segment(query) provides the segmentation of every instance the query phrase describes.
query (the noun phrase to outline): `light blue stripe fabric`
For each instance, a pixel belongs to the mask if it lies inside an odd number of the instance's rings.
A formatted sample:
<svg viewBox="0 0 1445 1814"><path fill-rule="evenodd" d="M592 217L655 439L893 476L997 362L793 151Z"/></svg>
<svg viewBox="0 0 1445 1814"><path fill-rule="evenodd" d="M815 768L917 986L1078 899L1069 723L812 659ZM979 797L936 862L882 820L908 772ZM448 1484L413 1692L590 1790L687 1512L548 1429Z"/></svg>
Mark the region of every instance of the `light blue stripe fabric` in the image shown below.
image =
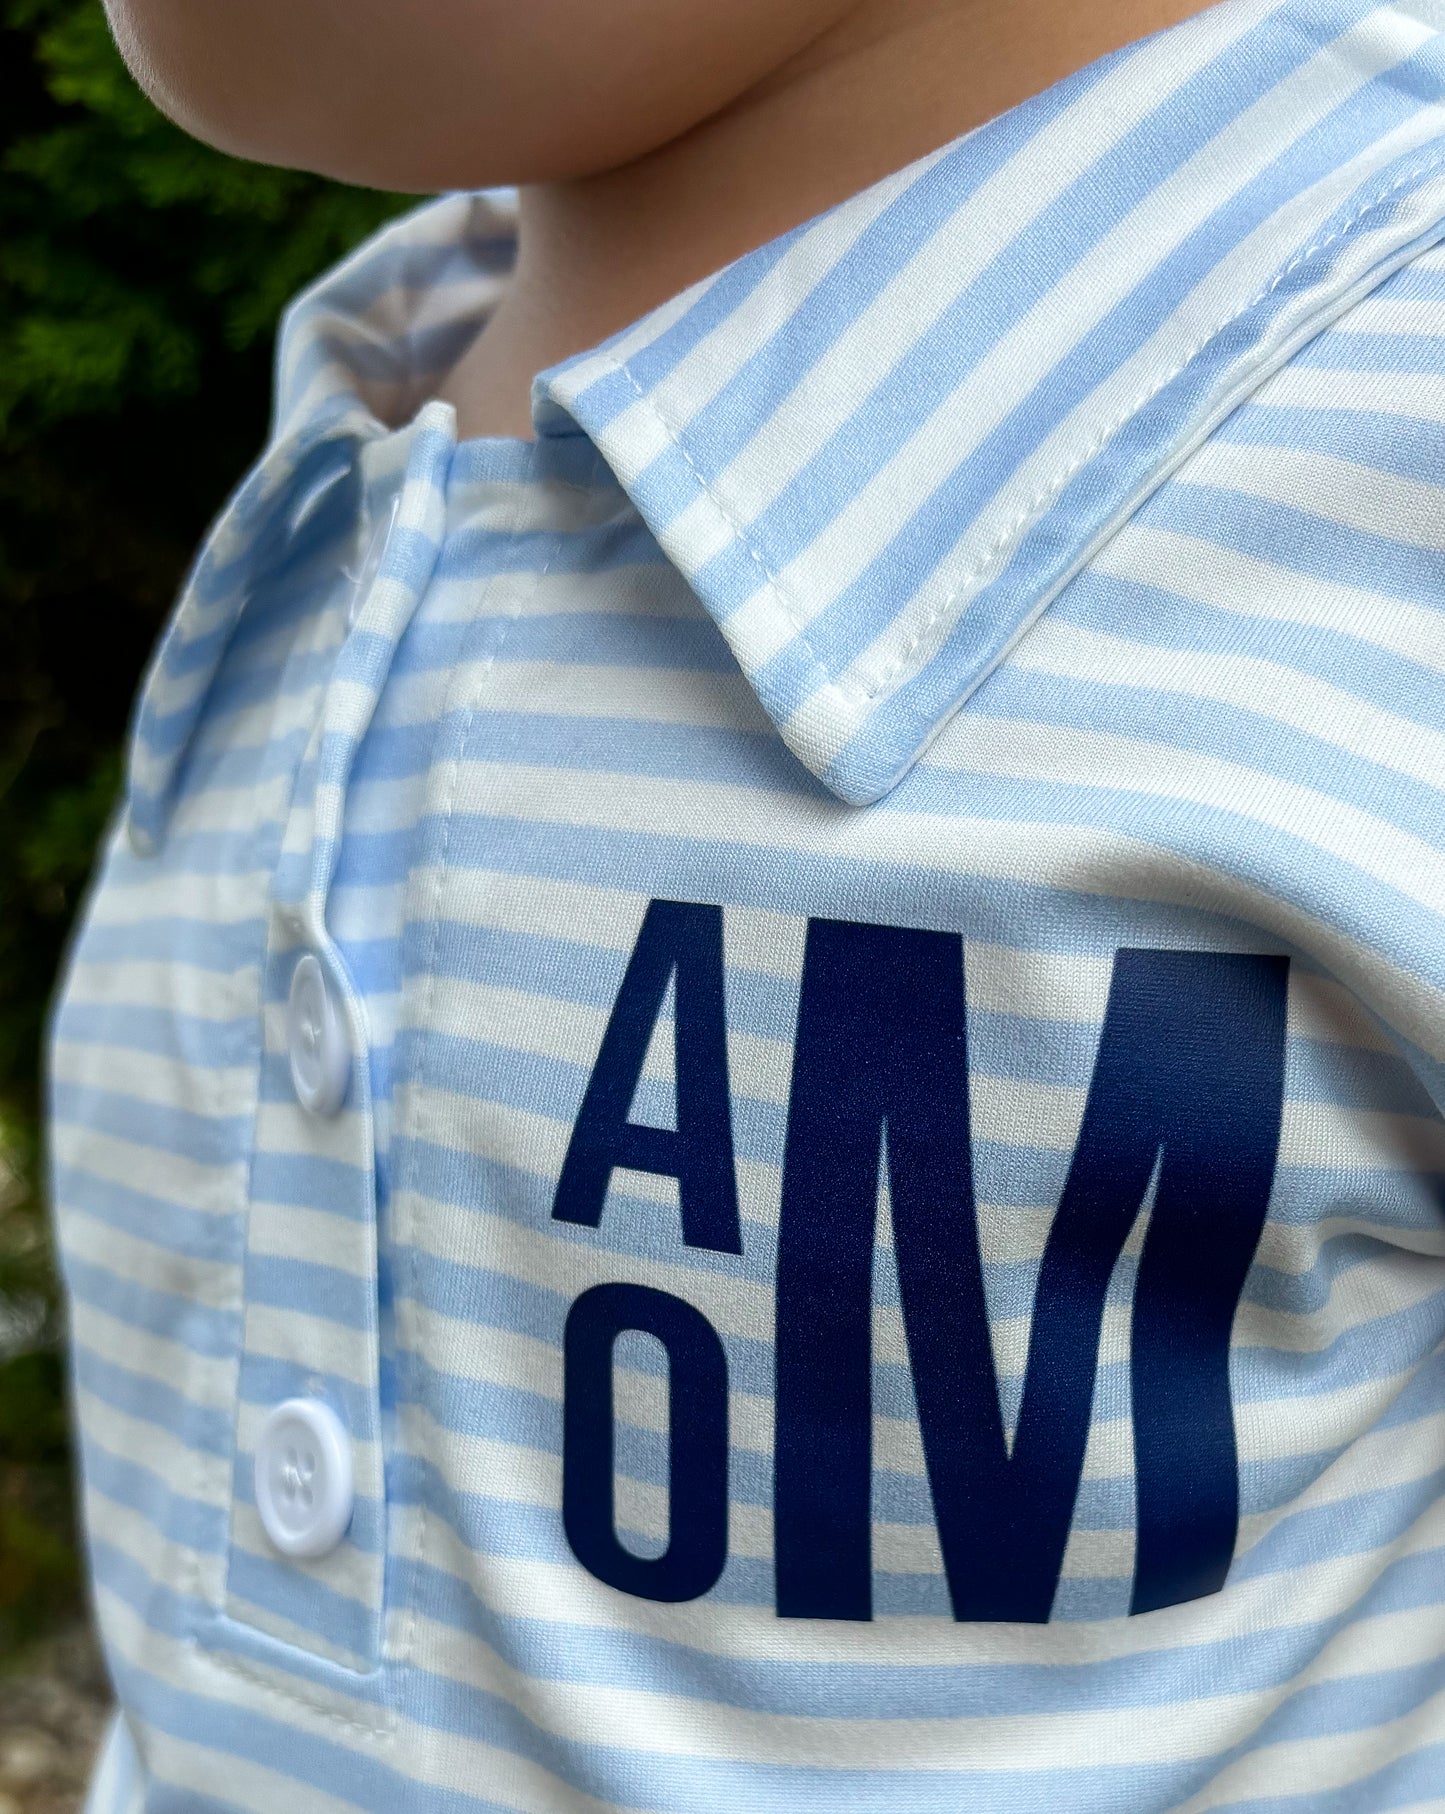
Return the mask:
<svg viewBox="0 0 1445 1814"><path fill-rule="evenodd" d="M1431 8L1229 0L1100 64L745 259L536 384L537 441L462 442L432 389L504 292L513 255L513 197L448 196L394 225L291 305L280 342L273 438L199 555L138 707L126 814L108 846L52 1024L52 1148L97 1608L123 1711L96 1777L91 1814L273 1814L276 1806L523 1814L821 1810L1348 1811L1434 1806L1445 1782L1445 1510L1445 693L1445 50ZM1279 1139L1266 1215L1221 1354L1236 1449L1233 1559L1218 1590L1131 1616L1141 1539L1140 1313L1158 1204L1149 1191L1105 1285L1083 1461L1048 1622L954 1620L919 1412L916 1312L894 1246L902 1173L884 1173L868 1329L872 1620L780 1616L779 1228L810 1063L798 1038L810 920L955 934L964 965L973 1199L995 1392L1009 1434L1021 1418L1041 1256L1074 1162L1121 950L1288 960ZM567 1319L592 1285L642 1286L681 1300L713 1327L727 1363L726 1553L715 1583L690 1600L650 1599L591 1573L564 1512ZM727 1078L741 1254L687 1244L677 1179L616 1167L596 1226L553 1218L559 1178L650 901L722 909ZM268 1542L254 1492L260 1419L289 1396L323 1399L351 1439L356 1511L334 1551L290 1562ZM676 1496L665 1350L634 1330L615 1349L614 1536L638 1558L666 1557ZM302 953L321 961L351 1042L348 1096L334 1119L307 1115L293 1086L285 1004ZM633 1125L675 1130L684 1021L673 979L626 1112ZM1202 1442L1197 1401L1178 1406L1176 1452ZM901 1004L899 1042L937 1005Z"/></svg>

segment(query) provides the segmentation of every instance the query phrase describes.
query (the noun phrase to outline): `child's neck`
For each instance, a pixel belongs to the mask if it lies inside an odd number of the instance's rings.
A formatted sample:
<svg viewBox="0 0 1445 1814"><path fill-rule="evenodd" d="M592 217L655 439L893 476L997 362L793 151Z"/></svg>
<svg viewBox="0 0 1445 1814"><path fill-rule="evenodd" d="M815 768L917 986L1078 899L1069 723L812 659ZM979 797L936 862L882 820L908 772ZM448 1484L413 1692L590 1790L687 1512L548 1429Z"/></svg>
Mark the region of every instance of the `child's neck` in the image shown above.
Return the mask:
<svg viewBox="0 0 1445 1814"><path fill-rule="evenodd" d="M461 435L531 435L530 384L534 373L601 340L710 272L1127 43L1203 10L1201 0L862 0L803 53L716 115L632 164L585 178L531 185L522 190L519 259L514 284L484 333L449 376L440 393L457 407Z"/></svg>

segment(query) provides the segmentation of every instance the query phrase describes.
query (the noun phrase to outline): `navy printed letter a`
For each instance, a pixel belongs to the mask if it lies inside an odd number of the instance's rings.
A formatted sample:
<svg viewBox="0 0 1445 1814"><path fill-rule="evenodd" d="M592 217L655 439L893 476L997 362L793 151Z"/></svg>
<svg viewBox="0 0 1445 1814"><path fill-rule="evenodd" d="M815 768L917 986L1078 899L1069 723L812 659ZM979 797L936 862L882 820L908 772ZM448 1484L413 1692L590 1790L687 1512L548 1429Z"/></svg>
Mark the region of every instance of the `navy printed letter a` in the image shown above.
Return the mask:
<svg viewBox="0 0 1445 1814"><path fill-rule="evenodd" d="M613 1168L623 1167L677 1178L683 1237L687 1245L736 1255L742 1252L735 1177L727 1065L722 908L656 899L649 905L581 1105L556 1192L553 1217L592 1228L598 1226ZM650 1127L627 1119L670 979L675 979L675 1130Z"/></svg>

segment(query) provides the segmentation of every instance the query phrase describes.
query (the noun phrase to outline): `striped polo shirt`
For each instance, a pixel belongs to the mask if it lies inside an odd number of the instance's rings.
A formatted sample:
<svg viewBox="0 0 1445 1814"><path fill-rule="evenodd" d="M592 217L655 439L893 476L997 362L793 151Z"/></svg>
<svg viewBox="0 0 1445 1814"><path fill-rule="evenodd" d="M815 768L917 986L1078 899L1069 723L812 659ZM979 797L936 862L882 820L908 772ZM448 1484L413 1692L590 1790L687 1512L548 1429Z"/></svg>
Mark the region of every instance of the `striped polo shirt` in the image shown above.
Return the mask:
<svg viewBox="0 0 1445 1814"><path fill-rule="evenodd" d="M199 553L139 703L127 793L77 937L53 1025L53 1154L96 1606L120 1702L91 1814L838 1814L1203 1814L1445 1809L1445 9L1438 0L1230 0L1104 61L757 251L535 383L535 440L464 439L433 393L507 286L515 234L507 195L446 196L385 231L295 303L284 322L273 437Z"/></svg>

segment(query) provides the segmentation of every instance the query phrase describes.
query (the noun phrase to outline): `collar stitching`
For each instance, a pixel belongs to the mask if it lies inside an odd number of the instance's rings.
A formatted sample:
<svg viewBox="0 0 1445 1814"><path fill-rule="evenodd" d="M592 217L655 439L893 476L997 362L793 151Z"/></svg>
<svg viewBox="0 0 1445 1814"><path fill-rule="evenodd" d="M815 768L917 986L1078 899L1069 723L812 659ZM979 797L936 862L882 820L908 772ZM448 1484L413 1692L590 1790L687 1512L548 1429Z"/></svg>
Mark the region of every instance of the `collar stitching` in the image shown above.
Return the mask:
<svg viewBox="0 0 1445 1814"><path fill-rule="evenodd" d="M940 621L957 605L961 594L993 566L999 571L1056 496L1118 433L1231 326L1263 303L1293 274L1356 230L1365 218L1384 207L1400 190L1436 174L1445 159L1445 145L1397 176L1386 189L1366 201L1328 233L1295 252L1266 285L1203 334L1173 366L1136 397L1037 492L954 586L871 686L832 677L814 649L799 610L748 531L695 462L687 446L684 428L670 419L654 395L643 390L627 364L609 355L606 365L622 377L676 447L699 486L763 576L819 680L819 691L855 711L908 684L920 669L905 674L911 657Z"/></svg>

